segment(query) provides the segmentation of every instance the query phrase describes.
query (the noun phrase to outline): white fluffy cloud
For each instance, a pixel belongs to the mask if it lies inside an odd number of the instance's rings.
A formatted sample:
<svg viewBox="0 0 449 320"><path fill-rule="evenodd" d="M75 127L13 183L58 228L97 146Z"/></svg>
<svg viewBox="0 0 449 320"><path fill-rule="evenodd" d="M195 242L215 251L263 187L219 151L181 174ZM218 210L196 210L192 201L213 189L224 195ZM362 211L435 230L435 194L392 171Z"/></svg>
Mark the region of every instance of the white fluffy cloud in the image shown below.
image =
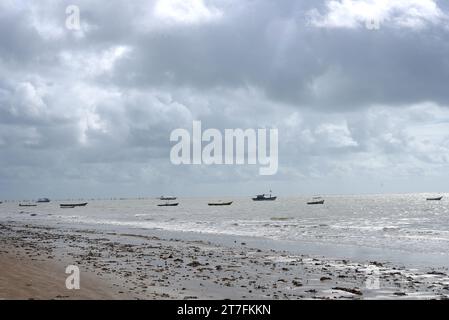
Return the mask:
<svg viewBox="0 0 449 320"><path fill-rule="evenodd" d="M154 14L156 18L168 23L193 24L199 24L213 21L220 18L222 16L222 12L218 9L214 7L208 7L203 0L158 0L155 5L154 10Z"/></svg>
<svg viewBox="0 0 449 320"><path fill-rule="evenodd" d="M311 9L309 12L310 23L317 27L340 28L347 28L366 27L366 25L374 22L394 26L415 29L419 29L436 24L447 24L448 20L447 14L442 11L435 0L326 0L326 11L323 13L316 9Z"/></svg>

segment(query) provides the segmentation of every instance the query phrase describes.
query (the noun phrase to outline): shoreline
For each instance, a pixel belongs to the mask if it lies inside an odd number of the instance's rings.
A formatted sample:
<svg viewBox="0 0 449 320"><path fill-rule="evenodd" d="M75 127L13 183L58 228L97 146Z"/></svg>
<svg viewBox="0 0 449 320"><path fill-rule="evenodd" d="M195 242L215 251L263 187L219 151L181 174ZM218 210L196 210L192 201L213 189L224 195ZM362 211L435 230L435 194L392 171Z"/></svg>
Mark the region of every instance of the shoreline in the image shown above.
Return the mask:
<svg viewBox="0 0 449 320"><path fill-rule="evenodd" d="M141 234L150 233L156 236L174 238L186 241L204 241L227 247L235 247L239 243L244 242L248 245L258 249L267 250L273 249L280 252L287 252L293 255L307 255L315 257L324 257L336 260L350 260L354 262L366 263L368 261L374 261L387 262L401 267L414 269L417 268L421 269L442 268L448 266L449 260L449 256L443 256L432 253L425 253L363 246L346 244L332 244L325 242L314 242L310 240L298 241L300 240L282 240L259 236L247 236L222 233L219 234L215 233L187 231L176 231L157 228L153 229L128 227L124 229L137 235ZM85 224L86 227L95 229L98 226L94 224Z"/></svg>
<svg viewBox="0 0 449 320"><path fill-rule="evenodd" d="M169 233L147 231L145 235L137 233L123 233L80 227L67 229L12 222L0 223L0 255L1 266L9 266L9 272L2 272L0 279L0 298L5 299L177 299L418 299L447 299L449 295L449 277L447 268L423 270L409 269L393 264L373 261L366 263L295 254L280 250L254 248L250 243L238 243L232 246L214 244L209 241L173 238ZM66 291L64 267L69 264L78 265L81 272L81 290ZM367 280L374 268L379 277L380 289L366 287ZM20 275L25 274L39 286L34 292ZM56 283L63 287L62 294L55 291ZM11 258L11 253L18 253L18 261ZM19 261L27 261L15 268Z"/></svg>

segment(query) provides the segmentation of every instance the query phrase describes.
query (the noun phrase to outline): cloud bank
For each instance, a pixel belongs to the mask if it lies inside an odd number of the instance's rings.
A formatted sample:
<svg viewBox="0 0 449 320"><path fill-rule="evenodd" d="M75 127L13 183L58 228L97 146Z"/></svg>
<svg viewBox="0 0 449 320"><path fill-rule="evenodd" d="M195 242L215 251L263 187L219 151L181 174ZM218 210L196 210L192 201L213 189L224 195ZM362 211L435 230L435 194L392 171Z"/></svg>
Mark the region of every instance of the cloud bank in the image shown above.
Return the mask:
<svg viewBox="0 0 449 320"><path fill-rule="evenodd" d="M446 191L449 156L449 46L448 9L445 1L423 0L405 1L399 0L281 1L170 0L158 1L42 1L36 2L7 0L0 3L0 28L7 31L0 34L0 197L9 198L50 196L55 197L139 196L175 193L182 195L250 195L271 188L282 194L433 191ZM170 132L178 127L190 130L193 120L201 120L204 128L279 128L279 172L273 177L259 176L257 166L173 166L170 162ZM80 30L68 30L65 25L67 5L80 7ZM379 22L379 29L366 28L374 19Z"/></svg>

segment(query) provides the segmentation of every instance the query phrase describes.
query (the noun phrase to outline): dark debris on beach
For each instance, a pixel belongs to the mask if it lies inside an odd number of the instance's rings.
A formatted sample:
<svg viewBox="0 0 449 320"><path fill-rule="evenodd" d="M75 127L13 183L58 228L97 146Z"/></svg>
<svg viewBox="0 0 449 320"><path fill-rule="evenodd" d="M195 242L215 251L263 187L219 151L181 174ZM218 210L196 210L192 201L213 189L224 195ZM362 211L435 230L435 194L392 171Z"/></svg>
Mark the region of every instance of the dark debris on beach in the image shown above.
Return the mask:
<svg viewBox="0 0 449 320"><path fill-rule="evenodd" d="M0 235L1 251L13 246L33 260L52 260L56 262L78 265L82 271L88 272L111 284L111 290L116 290L119 295L140 299L356 299L383 298L394 299L413 298L446 299L449 293L449 277L446 270L432 270L417 272L378 262L357 263L346 260L336 260L300 255L291 255L286 252L253 248L240 244L233 247L225 247L202 241L190 241L175 239L164 239L151 235L124 234L97 230L55 228L14 222L0 223ZM380 289L368 289L366 282L371 267L376 267L379 273Z"/></svg>

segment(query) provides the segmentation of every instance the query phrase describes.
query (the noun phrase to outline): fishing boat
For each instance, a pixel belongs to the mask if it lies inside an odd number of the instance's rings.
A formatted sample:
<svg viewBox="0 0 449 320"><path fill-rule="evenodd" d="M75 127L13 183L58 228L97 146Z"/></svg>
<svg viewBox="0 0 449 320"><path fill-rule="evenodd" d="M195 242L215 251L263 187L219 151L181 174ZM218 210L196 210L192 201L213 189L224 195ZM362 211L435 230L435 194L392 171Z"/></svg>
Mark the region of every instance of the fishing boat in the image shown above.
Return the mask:
<svg viewBox="0 0 449 320"><path fill-rule="evenodd" d="M168 207L177 206L180 204L178 203L167 203L169 202L162 204L158 204L159 207Z"/></svg>
<svg viewBox="0 0 449 320"><path fill-rule="evenodd" d="M62 208L77 207L83 207L87 205L89 203L79 203L75 204L60 204L61 209Z"/></svg>
<svg viewBox="0 0 449 320"><path fill-rule="evenodd" d="M317 205L324 204L325 200L320 197L313 197L312 200L307 202L308 205Z"/></svg>
<svg viewBox="0 0 449 320"><path fill-rule="evenodd" d="M34 204L19 204L19 207L35 207L38 205Z"/></svg>
<svg viewBox="0 0 449 320"><path fill-rule="evenodd" d="M251 199L254 201L273 201L277 199L277 196L272 196L272 192L271 189L269 194L265 194L255 195L257 196Z"/></svg>
<svg viewBox="0 0 449 320"><path fill-rule="evenodd" d="M428 198L425 200L430 201L439 201L444 197L442 196L438 197L434 197Z"/></svg>
<svg viewBox="0 0 449 320"><path fill-rule="evenodd" d="M49 203L50 201L50 199L46 198L40 198L35 202L40 203Z"/></svg>
<svg viewBox="0 0 449 320"><path fill-rule="evenodd" d="M165 201L176 200L177 198L178 197L170 196L163 196L159 197L159 200Z"/></svg>
<svg viewBox="0 0 449 320"><path fill-rule="evenodd" d="M218 202L208 203L209 206L228 206L232 204L234 202L232 201L228 202Z"/></svg>
<svg viewBox="0 0 449 320"><path fill-rule="evenodd" d="M324 204L325 199L324 201L324 199L322 200L310 201L306 203L309 205L313 205Z"/></svg>
<svg viewBox="0 0 449 320"><path fill-rule="evenodd" d="M255 197L251 199L254 201L273 201L277 199L277 197L275 196L271 196L271 193L270 195L262 194L263 195L258 195Z"/></svg>
<svg viewBox="0 0 449 320"><path fill-rule="evenodd" d="M76 207L72 205L73 206L67 205L63 206L60 206L60 208L66 209L70 209L68 208L72 209Z"/></svg>

